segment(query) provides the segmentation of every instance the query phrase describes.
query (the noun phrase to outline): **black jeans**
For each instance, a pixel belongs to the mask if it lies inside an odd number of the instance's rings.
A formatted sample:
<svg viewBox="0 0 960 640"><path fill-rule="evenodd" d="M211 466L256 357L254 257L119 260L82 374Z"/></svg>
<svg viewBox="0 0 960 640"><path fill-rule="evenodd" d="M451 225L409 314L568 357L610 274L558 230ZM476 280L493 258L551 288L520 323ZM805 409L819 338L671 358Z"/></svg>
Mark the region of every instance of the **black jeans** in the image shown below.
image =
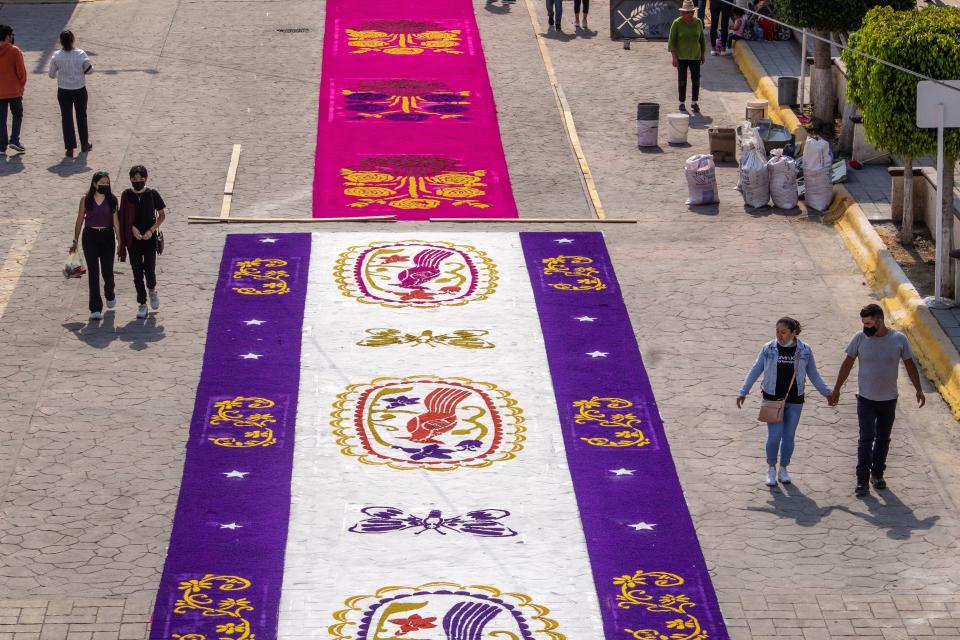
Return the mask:
<svg viewBox="0 0 960 640"><path fill-rule="evenodd" d="M701 64L699 60L686 60L680 59L678 62L678 88L679 100L682 104L686 99L687 75L687 70L689 69L692 85L691 97L693 102L698 102L699 97Z"/></svg>
<svg viewBox="0 0 960 640"><path fill-rule="evenodd" d="M59 89L57 94L61 115L63 136L65 148L69 151L77 147L77 141L74 126L74 110L76 114L76 128L79 135L81 147L89 144L87 120L87 107L88 95L85 87L75 90Z"/></svg>
<svg viewBox="0 0 960 640"><path fill-rule="evenodd" d="M562 15L562 0L546 0L546 8L550 24L560 24Z"/></svg>
<svg viewBox="0 0 960 640"><path fill-rule="evenodd" d="M147 288L154 289L157 285L155 272L156 258L156 240L154 236L149 240L133 240L133 244L129 251L129 256L137 297L137 302L141 305L146 304L147 298ZM146 279L146 288L144 284L144 275Z"/></svg>
<svg viewBox="0 0 960 640"><path fill-rule="evenodd" d="M718 26L722 35L721 48L726 45L729 28L729 23L732 13L732 6L721 0L711 0L710 9L711 19L709 48L716 49L717 47Z"/></svg>
<svg viewBox="0 0 960 640"><path fill-rule="evenodd" d="M19 144L23 113L23 100L21 96L16 98L0 99L0 151L4 151L10 143ZM7 124L7 114L8 108L12 115L12 128L8 139Z"/></svg>
<svg viewBox="0 0 960 640"><path fill-rule="evenodd" d="M858 483L868 483L871 473L876 478L883 477L887 455L889 450L891 432L894 423L897 400L877 401L857 396L857 409L859 424L859 436L857 466L856 471Z"/></svg>
<svg viewBox="0 0 960 640"><path fill-rule="evenodd" d="M103 293L107 300L113 300L115 296L115 290L113 268L116 245L116 239L112 228L98 229L84 227L82 234L82 247L85 260L87 264L87 273L89 288L89 308L91 312L99 312L103 310L103 302L99 289L101 276L103 280Z"/></svg>
<svg viewBox="0 0 960 640"><path fill-rule="evenodd" d="M582 14L585 18L589 12L589 4L590 0L574 0L574 9L575 15L581 15L581 4L582 6Z"/></svg>

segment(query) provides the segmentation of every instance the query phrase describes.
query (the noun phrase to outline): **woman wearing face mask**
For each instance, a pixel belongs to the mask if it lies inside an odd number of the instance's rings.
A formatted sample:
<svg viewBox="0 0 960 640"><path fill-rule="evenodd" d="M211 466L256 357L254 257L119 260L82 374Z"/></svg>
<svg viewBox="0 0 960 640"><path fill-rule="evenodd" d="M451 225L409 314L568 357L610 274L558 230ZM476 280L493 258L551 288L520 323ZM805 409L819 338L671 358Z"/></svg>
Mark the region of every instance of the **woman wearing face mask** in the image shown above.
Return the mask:
<svg viewBox="0 0 960 640"><path fill-rule="evenodd" d="M824 397L829 397L831 391L817 370L813 352L810 346L798 339L801 329L800 323L793 318L784 317L777 321L775 329L775 338L762 347L755 363L748 373L741 388L736 401L738 408L742 406L753 385L762 373L761 387L764 400L785 400L782 422L768 423L768 436L766 444L767 469L766 486L776 486L778 480L786 485L792 481L787 469L793 455L795 435L803 408L805 384L807 377ZM777 474L778 453L780 468Z"/></svg>
<svg viewBox="0 0 960 640"><path fill-rule="evenodd" d="M101 275L103 280L103 292L107 307L113 309L116 303L114 284L113 264L116 246L119 241L118 200L111 191L109 174L104 171L97 171L92 178L88 193L81 198L75 226L74 239L69 252L75 252L82 231L82 247L87 266L87 273L89 285L89 305L91 321L103 319L103 301L99 291Z"/></svg>
<svg viewBox="0 0 960 640"><path fill-rule="evenodd" d="M147 317L147 295L152 309L157 310L160 304L155 270L157 253L157 237L158 229L165 219L165 203L157 191L146 187L148 172L144 165L134 165L129 172L132 189L125 189L121 196L119 217L122 241L118 249L118 256L123 262L128 251L139 305L136 318L142 319Z"/></svg>

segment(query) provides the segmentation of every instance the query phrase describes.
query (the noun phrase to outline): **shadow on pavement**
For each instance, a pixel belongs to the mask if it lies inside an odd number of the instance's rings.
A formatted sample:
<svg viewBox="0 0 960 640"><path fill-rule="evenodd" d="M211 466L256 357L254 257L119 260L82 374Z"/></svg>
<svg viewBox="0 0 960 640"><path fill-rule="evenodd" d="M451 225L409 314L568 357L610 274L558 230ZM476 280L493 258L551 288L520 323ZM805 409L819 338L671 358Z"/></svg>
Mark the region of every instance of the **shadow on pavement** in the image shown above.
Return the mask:
<svg viewBox="0 0 960 640"><path fill-rule="evenodd" d="M2 159L0 162L0 176L7 176L16 174L22 172L24 168L22 157L18 154L16 155L9 155L3 154Z"/></svg>
<svg viewBox="0 0 960 640"><path fill-rule="evenodd" d="M80 341L96 349L105 349L115 341L126 342L133 351L142 351L149 348L150 344L158 342L165 338L164 326L157 324L157 314L151 314L145 319L134 319L129 321L122 327L115 326L116 314L112 311L107 311L102 321L89 320L85 323L80 322L66 323L61 325L67 330L74 334Z"/></svg>
<svg viewBox="0 0 960 640"><path fill-rule="evenodd" d="M67 177L91 171L91 169L86 163L88 153L81 153L74 157L63 157L59 163L50 166L47 170L62 177Z"/></svg>
<svg viewBox="0 0 960 640"><path fill-rule="evenodd" d="M542 34L543 38L554 40L561 42L568 42L573 40L577 37L575 35L565 31L560 33L550 26L546 33Z"/></svg>
<svg viewBox="0 0 960 640"><path fill-rule="evenodd" d="M702 215L716 216L719 215L719 204L701 205L688 205L688 209L692 212Z"/></svg>
<svg viewBox="0 0 960 640"><path fill-rule="evenodd" d="M503 15L510 14L512 10L512 4L495 5L492 0L487 0L485 6L485 10L491 13L499 15Z"/></svg>
<svg viewBox="0 0 960 640"><path fill-rule="evenodd" d="M931 529L940 519L940 515L935 515L919 520L913 510L901 501L893 491L887 489L864 497L863 501L869 513L863 513L844 507L836 507L837 510L844 511L877 527L887 530L887 537L894 540L904 540L909 539L914 531L925 531Z"/></svg>
<svg viewBox="0 0 960 640"><path fill-rule="evenodd" d="M751 511L770 513L779 516L793 519L799 526L812 527L820 523L822 519L837 507L832 506L826 507L820 507L816 501L804 494L802 490L794 484L770 487L771 500L768 507L747 507Z"/></svg>
<svg viewBox="0 0 960 640"><path fill-rule="evenodd" d="M905 540L910 538L914 531L925 531L931 529L941 517L936 515L919 520L911 508L906 505L890 490L879 492L876 496L872 494L863 499L869 513L856 511L844 505L834 505L822 507L813 499L807 496L795 483L781 487L770 487L771 499L766 507L746 507L750 511L770 513L779 517L793 519L798 526L813 527L820 523L822 519L834 511L841 511L861 519L878 528L887 530L886 534L888 538L896 540Z"/></svg>

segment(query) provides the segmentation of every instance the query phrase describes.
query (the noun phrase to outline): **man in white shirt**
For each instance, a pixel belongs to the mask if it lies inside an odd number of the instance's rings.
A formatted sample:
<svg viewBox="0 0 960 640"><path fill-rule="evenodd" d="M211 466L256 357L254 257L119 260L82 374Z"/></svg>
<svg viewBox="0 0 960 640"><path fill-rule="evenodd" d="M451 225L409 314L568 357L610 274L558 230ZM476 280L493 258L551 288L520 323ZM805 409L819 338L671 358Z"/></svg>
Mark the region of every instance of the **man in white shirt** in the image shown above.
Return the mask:
<svg viewBox="0 0 960 640"><path fill-rule="evenodd" d="M70 30L65 30L60 35L61 50L52 57L48 73L51 78L56 78L58 82L58 100L61 112L63 136L67 156L72 157L77 144L73 120L75 112L82 153L90 151L93 147L89 142L86 110L88 98L85 82L85 76L93 72L93 67L86 52L74 46L75 36Z"/></svg>

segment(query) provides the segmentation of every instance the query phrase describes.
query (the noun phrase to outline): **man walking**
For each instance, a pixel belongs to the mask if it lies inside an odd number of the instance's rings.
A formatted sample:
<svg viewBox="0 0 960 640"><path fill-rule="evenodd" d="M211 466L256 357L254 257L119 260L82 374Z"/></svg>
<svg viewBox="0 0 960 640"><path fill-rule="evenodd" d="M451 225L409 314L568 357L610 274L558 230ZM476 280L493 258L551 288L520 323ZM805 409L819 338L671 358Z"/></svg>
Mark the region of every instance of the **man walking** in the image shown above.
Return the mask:
<svg viewBox="0 0 960 640"><path fill-rule="evenodd" d="M562 2L563 0L546 0L546 8L548 16L548 26L554 26L557 32L562 32L561 20L563 7Z"/></svg>
<svg viewBox="0 0 960 640"><path fill-rule="evenodd" d="M20 49L14 45L14 33L12 27L0 23L0 152L5 152L8 147L19 153L23 153L25 149L19 141L23 112L23 103L22 99L27 78L23 55ZM12 113L12 126L8 139L7 120L7 109Z"/></svg>
<svg viewBox="0 0 960 640"><path fill-rule="evenodd" d="M858 381L857 408L859 427L859 440L856 472L857 480L855 495L861 497L868 494L871 474L876 491L886 489L884 475L892 428L894 423L898 392L897 386L899 362L903 361L910 380L916 390L916 398L920 407L924 407L925 401L914 356L908 340L902 333L885 326L883 309L878 304L870 304L861 309L860 314L863 329L854 336L846 350L846 357L840 368L833 391L828 399L830 406L838 404L840 391L851 371L854 363L859 357L860 363Z"/></svg>

